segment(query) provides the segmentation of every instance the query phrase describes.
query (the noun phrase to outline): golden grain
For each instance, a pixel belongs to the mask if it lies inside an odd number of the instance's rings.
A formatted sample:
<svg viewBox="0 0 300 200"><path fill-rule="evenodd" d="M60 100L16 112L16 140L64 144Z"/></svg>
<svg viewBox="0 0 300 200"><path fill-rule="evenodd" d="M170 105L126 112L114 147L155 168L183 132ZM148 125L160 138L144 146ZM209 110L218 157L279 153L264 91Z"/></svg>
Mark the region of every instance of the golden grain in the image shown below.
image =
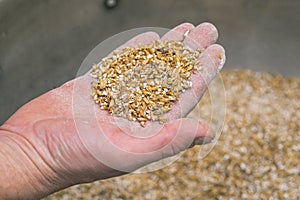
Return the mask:
<svg viewBox="0 0 300 200"><path fill-rule="evenodd" d="M92 96L95 102L103 109L107 110L114 116L126 118L131 121L138 121L144 128L146 120L154 121L158 120L161 123L165 123L167 120L163 115L172 109L172 102L176 101L181 93L192 87L191 77L191 73L196 73L198 68L197 63L201 51L194 51L185 47L182 42L166 41L163 43L156 41L149 45L143 46L139 46L134 48L128 47L120 51L114 51L112 55L105 58L97 65L93 65L91 75L95 79L92 83Z"/></svg>

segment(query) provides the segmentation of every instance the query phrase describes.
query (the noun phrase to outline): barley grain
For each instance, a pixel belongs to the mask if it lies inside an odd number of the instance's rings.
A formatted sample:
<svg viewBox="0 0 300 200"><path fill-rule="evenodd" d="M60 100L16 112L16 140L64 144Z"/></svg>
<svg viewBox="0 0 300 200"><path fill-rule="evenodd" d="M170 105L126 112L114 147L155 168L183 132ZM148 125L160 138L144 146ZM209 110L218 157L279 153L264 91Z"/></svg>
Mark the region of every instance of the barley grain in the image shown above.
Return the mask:
<svg viewBox="0 0 300 200"><path fill-rule="evenodd" d="M121 51L114 51L112 55L105 58L97 65L93 65L91 75L95 79L92 83L92 96L96 104L99 104L100 108L106 110L115 116L120 116L131 121L139 121L144 128L146 121L158 121L161 123L168 121L162 116L172 109L172 103L176 101L181 93L192 87L191 75L199 69L197 61L202 51L197 51L191 50L184 46L182 42L168 41L163 42L155 41L149 45L143 46L139 46L135 48L128 47ZM150 115L145 115L146 112Z"/></svg>

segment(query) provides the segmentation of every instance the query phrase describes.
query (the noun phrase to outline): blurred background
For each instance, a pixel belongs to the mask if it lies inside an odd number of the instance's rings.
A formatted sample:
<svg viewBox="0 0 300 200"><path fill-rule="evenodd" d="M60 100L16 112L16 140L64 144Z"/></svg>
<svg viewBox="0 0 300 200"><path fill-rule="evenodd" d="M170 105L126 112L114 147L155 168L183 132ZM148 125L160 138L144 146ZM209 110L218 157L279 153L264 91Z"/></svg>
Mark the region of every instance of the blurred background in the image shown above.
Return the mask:
<svg viewBox="0 0 300 200"><path fill-rule="evenodd" d="M217 0L119 0L116 5L105 6L102 0L16 0L0 0L0 125L22 105L37 96L60 85L75 76L78 69L85 56L100 42L113 35L129 29L141 27L156 27L171 28L183 22L189 22L196 24L206 21L211 22L216 25L219 31L219 42L224 46L227 52L227 61L224 69L249 69L296 77L300 77L299 53L300 37L300 1L294 0L233 0L229 1Z"/></svg>

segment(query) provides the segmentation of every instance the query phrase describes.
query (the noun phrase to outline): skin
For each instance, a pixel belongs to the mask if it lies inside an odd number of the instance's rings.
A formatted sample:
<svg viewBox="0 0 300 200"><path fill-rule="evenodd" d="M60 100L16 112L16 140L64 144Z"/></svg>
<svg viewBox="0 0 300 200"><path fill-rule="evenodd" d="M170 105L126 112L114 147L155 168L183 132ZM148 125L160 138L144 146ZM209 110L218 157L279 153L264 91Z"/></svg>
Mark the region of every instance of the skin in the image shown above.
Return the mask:
<svg viewBox="0 0 300 200"><path fill-rule="evenodd" d="M91 78L87 75L74 79L55 89L31 101L22 107L0 127L0 199L38 199L75 184L85 183L121 175L135 170L145 165L176 154L194 145L208 142L213 139L214 133L206 124L190 119L184 118L194 107L200 99L208 84L222 67L225 60L225 51L220 45L214 44L218 36L217 30L212 24L206 23L201 24L196 27L188 22L175 27L161 38L155 33L150 32L139 35L122 45L119 49L129 46L134 46L138 44L147 44L155 40L182 40L184 32L191 30L183 42L191 48L204 50L200 58L200 63L206 68L201 72L192 76L193 87L180 96L179 101L175 103L173 109L165 116L169 119L166 124L160 125L155 122L148 122L145 128L141 128L137 123L116 119L109 115L106 111L100 110L90 97L91 92L90 87ZM118 127L118 123L123 123L123 128Z"/></svg>

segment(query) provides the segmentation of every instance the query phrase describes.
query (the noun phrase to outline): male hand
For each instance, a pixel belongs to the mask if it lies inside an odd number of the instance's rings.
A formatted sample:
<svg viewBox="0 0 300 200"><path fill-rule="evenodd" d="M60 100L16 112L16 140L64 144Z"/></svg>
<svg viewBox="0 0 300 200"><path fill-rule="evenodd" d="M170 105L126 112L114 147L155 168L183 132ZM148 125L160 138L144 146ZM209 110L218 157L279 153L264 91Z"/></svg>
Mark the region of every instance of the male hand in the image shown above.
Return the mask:
<svg viewBox="0 0 300 200"><path fill-rule="evenodd" d="M4 124L0 128L0 143L4 143L3 147L16 152L7 159L10 163L14 163L14 168L19 175L24 174L23 179L34 186L35 192L24 192L22 197L35 194L34 198L41 197L71 185L112 177L133 171L143 166L166 157L172 156L196 144L201 144L214 138L214 132L205 124L192 119L183 118L197 105L207 86L224 64L225 58L225 50L219 45L215 44L218 34L216 29L212 24L206 23L201 24L195 27L187 22L176 27L167 33L161 38L155 32L149 32L138 35L120 47L133 46L140 44L148 44L155 40L181 40L192 49L200 49L204 51L199 58L204 70L192 75L193 87L181 94L178 101L173 106L172 110L166 114L167 124L160 125L156 122L148 122L145 128L140 127L138 123L112 117L107 111L101 110L91 97L91 84L92 78L87 74L70 81L59 87L33 100L22 107ZM10 150L1 150L0 155L4 154ZM17 160L25 163L20 167ZM2 181L0 177L0 189Z"/></svg>

